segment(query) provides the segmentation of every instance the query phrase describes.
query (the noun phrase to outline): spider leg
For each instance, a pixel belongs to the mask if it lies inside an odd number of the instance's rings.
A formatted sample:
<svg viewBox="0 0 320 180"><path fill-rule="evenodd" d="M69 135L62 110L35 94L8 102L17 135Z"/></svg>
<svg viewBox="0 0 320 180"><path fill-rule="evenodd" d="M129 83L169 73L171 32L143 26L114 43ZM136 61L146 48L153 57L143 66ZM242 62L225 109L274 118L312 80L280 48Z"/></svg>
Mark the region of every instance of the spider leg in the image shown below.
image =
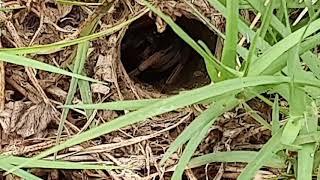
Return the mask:
<svg viewBox="0 0 320 180"><path fill-rule="evenodd" d="M171 84L175 82L178 78L180 73L184 67L186 63L189 58L190 54L189 48L187 47L185 47L181 49L174 58L176 58L176 61L179 62L177 66L175 67L170 75L167 79L165 84Z"/></svg>

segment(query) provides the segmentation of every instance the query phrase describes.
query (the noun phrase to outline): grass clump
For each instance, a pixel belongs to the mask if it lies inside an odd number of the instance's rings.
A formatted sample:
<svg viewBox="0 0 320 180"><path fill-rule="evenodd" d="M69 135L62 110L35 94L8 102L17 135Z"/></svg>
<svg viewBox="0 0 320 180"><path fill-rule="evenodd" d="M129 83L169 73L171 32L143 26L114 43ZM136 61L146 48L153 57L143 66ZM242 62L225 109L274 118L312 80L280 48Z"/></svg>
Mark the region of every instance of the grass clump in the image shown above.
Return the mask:
<svg viewBox="0 0 320 180"><path fill-rule="evenodd" d="M38 179L20 168L31 167L49 155L64 149L112 132L155 116L194 104L200 104L205 101L210 106L191 122L169 147L159 163L164 166L169 158L180 149L184 149L171 179L182 179L184 171L187 167L196 167L213 162L241 162L248 163L237 179L245 180L253 178L261 167L285 168L287 160L293 163L288 172L299 179L312 179L318 172L319 163L317 155L319 151L318 143L320 136L318 129L318 96L320 88L319 71L320 63L317 52L320 24L318 4L313 7L312 2L307 0L301 3L271 0L267 1L259 0L206 0L209 4L223 15L226 20L226 35L224 35L224 46L221 61L216 58L210 50L203 42L193 39L168 16L150 2L143 0L143 4L151 11L163 19L173 30L176 34L201 55L206 63L206 67L212 83L204 87L184 92L168 98L151 100L125 101L95 104L88 104L93 101L89 97L84 105L71 105L71 100L78 84L84 95L90 90L83 88L88 86L80 85L82 81L95 81L80 74L88 47L89 40L98 36L106 35L121 27L119 25L115 26L108 31L93 34L94 24L78 39L34 48L4 49L0 50L0 59L8 62L72 76L74 82L70 85L68 102L66 103L60 127L61 133L68 108L76 108L88 110L97 109L120 110L133 110L109 122L100 125L75 136L31 158L21 161L16 157L0 157L0 168L25 178ZM221 115L243 104L247 111L252 111L246 102L254 98L260 98L272 106L272 120L270 124L256 113L252 115L256 121L271 131L272 136L258 152L250 151L237 151L213 153L197 157L192 156L200 144L207 135L209 130ZM39 51L61 48L72 44L77 44L80 51L75 58L80 64L75 64L73 73L58 69L14 54L33 53ZM260 26L253 28L238 13L243 9L261 15ZM309 12L298 21L290 15L297 9L308 8ZM248 42L246 47L239 45L240 37L246 37ZM280 98L288 103L288 110L280 106ZM76 167L80 169L94 168L99 170L100 166ZM286 152L296 152L295 161ZM272 101L261 96L264 93L269 93ZM57 164L50 164L57 168L62 168ZM91 115L92 111L86 111L87 115ZM134 19L130 19L124 26ZM284 122L280 117L285 117ZM48 165L42 167L48 168Z"/></svg>

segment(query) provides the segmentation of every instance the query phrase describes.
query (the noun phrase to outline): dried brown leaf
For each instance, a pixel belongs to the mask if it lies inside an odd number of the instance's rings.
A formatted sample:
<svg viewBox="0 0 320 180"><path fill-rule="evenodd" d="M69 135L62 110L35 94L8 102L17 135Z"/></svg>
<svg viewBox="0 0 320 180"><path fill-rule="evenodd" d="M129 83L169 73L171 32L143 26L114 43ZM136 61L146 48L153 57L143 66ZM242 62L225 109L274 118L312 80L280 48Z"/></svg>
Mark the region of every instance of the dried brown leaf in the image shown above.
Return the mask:
<svg viewBox="0 0 320 180"><path fill-rule="evenodd" d="M40 133L47 128L47 126L53 118L53 114L54 112L50 106L44 103L41 103L33 105L29 102L15 101L17 102L11 102L7 103L4 111L0 115L0 123L5 133L9 133L14 132L23 137L28 137Z"/></svg>

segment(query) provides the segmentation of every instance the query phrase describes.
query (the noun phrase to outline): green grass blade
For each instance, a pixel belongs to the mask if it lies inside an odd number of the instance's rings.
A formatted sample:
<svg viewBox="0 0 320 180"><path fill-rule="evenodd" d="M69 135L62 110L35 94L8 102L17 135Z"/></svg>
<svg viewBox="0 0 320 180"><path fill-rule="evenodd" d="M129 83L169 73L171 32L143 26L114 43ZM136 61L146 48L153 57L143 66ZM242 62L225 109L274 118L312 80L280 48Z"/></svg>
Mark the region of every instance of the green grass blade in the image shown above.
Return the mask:
<svg viewBox="0 0 320 180"><path fill-rule="evenodd" d="M143 16L147 11L145 11L133 17L126 21L113 26L105 30L86 36L71 40L61 41L55 43L43 45L39 45L27 47L17 48L1 48L0 51L1 54L5 52L7 53L16 54L32 54L30 53L39 54L46 54L63 50L63 48L69 46L78 44L84 42L96 39L100 37L110 35L118 31L127 26L131 23Z"/></svg>
<svg viewBox="0 0 320 180"><path fill-rule="evenodd" d="M287 50L282 51L284 52L279 52L278 56L275 53L276 57L269 58L270 54L272 54L271 52L276 51L275 49L271 50L269 50L270 46L270 45L261 38L259 37L257 42L257 46L262 52L267 51L263 54L270 53L264 57L262 56L258 58L257 58L254 65L254 62L250 71L260 71L255 73L258 74L263 73L267 74L271 74L275 73L279 71L284 67L285 67L286 63L284 60L288 59L284 56L282 54L287 51ZM249 35L249 39L253 39L254 35L255 37L255 32L252 31L243 21L239 21L238 27L240 32L245 35ZM226 16L226 8L217 0L206 0L216 9L222 13L222 15ZM258 66L263 66L266 65L266 67L262 68ZM262 60L267 62L260 62L261 58ZM281 55L282 55L280 59L279 57ZM283 24L282 27L284 27ZM259 63L257 61L258 61L259 59ZM272 20L271 23L273 22Z"/></svg>
<svg viewBox="0 0 320 180"><path fill-rule="evenodd" d="M285 143L289 144L293 143L299 132L302 127L302 122L306 106L307 106L306 101L306 97L307 97L304 91L300 89L297 88L300 86L295 83L296 76L298 76L298 74L302 74L303 72L302 68L300 64L299 51L300 43L302 42L303 38L310 27L311 25L312 20L319 15L320 11L318 11L316 15L309 22L303 32L300 36L298 44L292 49L287 53L289 53L289 57L287 61L288 73L289 76L291 80L289 84L290 95L289 100L289 113L290 117L288 122L285 127L284 130L282 138L282 143L287 144Z"/></svg>
<svg viewBox="0 0 320 180"><path fill-rule="evenodd" d="M238 91L235 92L229 93L220 97L218 97L214 103L207 110L201 114L194 120L191 123L175 140L175 141L170 144L170 146L165 153L162 158L159 164L162 165L167 161L170 156L175 152L193 136L196 132L201 131L202 128L212 120L207 118L207 116L213 116L217 117L227 111L232 109L238 102L238 100L234 96L240 92Z"/></svg>
<svg viewBox="0 0 320 180"><path fill-rule="evenodd" d="M289 21L289 18L286 13L286 26L281 23L275 16L273 16L271 21L271 25L274 29L280 33L280 35L284 37L288 36L291 32ZM301 45L300 54L302 54L312 48L319 44L319 42L320 36L312 38L309 39L313 42L307 42L308 40L306 39L306 46L303 42ZM254 39L255 34L243 21L239 21L239 31L243 34L249 35L249 39ZM219 11L221 12L223 16L226 16L226 8L217 0L206 0ZM248 0L246 1L249 1L251 6L257 10L261 12L263 12L262 11L264 7L264 1ZM257 47L262 50L267 49L271 46L267 43L262 41L264 40L263 39L259 38L257 46ZM280 3L278 1L274 1L276 7L279 7ZM291 7L291 2L288 2L284 4L288 4L288 8ZM285 12L287 12L286 7L281 8L285 8ZM320 1L318 1L318 5L319 3ZM285 0L281 0L284 1L285 3Z"/></svg>
<svg viewBox="0 0 320 180"><path fill-rule="evenodd" d="M311 49L317 47L315 46L319 45L320 41L320 33L318 33L314 35L307 38L302 42L301 41L300 54L304 54L302 53L306 52Z"/></svg>
<svg viewBox="0 0 320 180"><path fill-rule="evenodd" d="M111 132L124 127L144 120L148 118L180 108L192 104L214 97L227 93L229 93L238 89L243 89L247 87L251 87L269 84L277 84L286 83L290 80L286 77L264 76L260 76L256 77L249 77L233 79L217 83L213 85L208 85L204 87L193 90L171 97L148 106L120 117L112 121L91 129L72 138L52 148L42 152L42 153L30 160L40 159L65 148L75 145L80 143L100 136ZM300 83L306 84L310 84L314 86L320 86L319 81L311 81L301 80ZM29 163L28 160L25 164ZM23 167L24 163L20 166Z"/></svg>
<svg viewBox="0 0 320 180"><path fill-rule="evenodd" d="M289 1L288 2L288 8L295 9L301 8L305 8L305 3L304 5L303 0L291 0ZM246 0L245 0L241 2L241 6L239 6L243 9L251 9L251 8L248 4L247 2L246 4ZM276 8L280 8L281 4L281 2L279 1L275 1L275 6ZM318 1L314 4L314 8L319 8L319 1ZM265 2L265 0L257 0L255 1L261 2ZM224 1L226 0L222 0L220 1Z"/></svg>
<svg viewBox="0 0 320 180"><path fill-rule="evenodd" d="M283 134L281 138L282 143L285 144L289 145L294 142L295 138L297 137L302 127L302 117L306 103L305 100L305 94L302 90L298 89L298 85L295 84L295 81L296 77L300 71L302 71L300 64L300 60L298 54L299 46L298 48L298 45L292 49L288 52L287 67L288 71L288 75L291 79L289 85L289 99L288 101L290 105L289 108L289 119L287 123L284 128ZM303 37L303 34L300 36L299 37ZM299 42L300 44L301 40L301 38Z"/></svg>
<svg viewBox="0 0 320 180"><path fill-rule="evenodd" d="M272 135L274 135L280 128L280 114L279 101L279 97L277 93L274 100L274 103L272 107Z"/></svg>
<svg viewBox="0 0 320 180"><path fill-rule="evenodd" d="M82 103L87 104L92 104L93 102L92 98L92 94L89 82L88 81L78 80L78 85L80 92ZM85 109L86 117L88 118L93 114L93 110L89 109ZM82 74L84 74L83 72Z"/></svg>
<svg viewBox="0 0 320 180"><path fill-rule="evenodd" d="M312 179L313 171L314 157L316 145L314 144L307 144L303 145L301 150L298 151L298 165L297 180L299 180Z"/></svg>
<svg viewBox="0 0 320 180"><path fill-rule="evenodd" d="M188 165L189 168L194 168L202 166L211 163L218 162L222 162L231 163L236 162L249 163L253 161L256 157L258 154L258 152L250 151L232 151L228 152L217 152L204 155L197 157L191 159ZM274 155L269 157L269 159L265 162L263 162L263 166L265 166L275 168L286 168L285 161L278 156Z"/></svg>
<svg viewBox="0 0 320 180"><path fill-rule="evenodd" d="M286 62L283 61L286 60L285 54L283 54L280 58L276 58L271 61L270 62L270 67L264 70L264 74L268 74L273 73L280 71L284 66L285 68ZM273 28L274 28L284 37L290 34L291 30L290 31L290 26L286 27L274 16L271 21L271 24ZM243 34L247 34L249 37L249 39L254 39L255 34L243 21L239 21L239 31ZM219 1L215 0L206 0L219 11L221 12L223 16L226 16L226 8ZM302 47L300 51L300 54L302 54L313 47L315 47L320 41L316 40L318 39L313 39L313 42L307 43L310 45L304 45L304 43L301 44ZM252 6L256 9L260 11L263 9L263 1L248 0ZM262 40L260 37L257 44L257 46L260 50L267 49L271 46L270 45ZM295 35L292 35L293 39ZM287 3L290 5L290 2ZM265 58L267 59L267 55ZM269 60L264 60L266 61L270 60L268 59Z"/></svg>
<svg viewBox="0 0 320 180"><path fill-rule="evenodd" d="M310 70L315 76L316 77L319 79L320 79L320 62L317 56L314 54L310 52L307 52L302 55L301 56L302 59L305 64L306 62L306 64Z"/></svg>
<svg viewBox="0 0 320 180"><path fill-rule="evenodd" d="M264 21L264 22L261 28L261 32L260 36L263 40L264 39L269 28L269 26L271 22L271 20L273 16L274 7L273 4L274 0L270 0L267 7L263 13L263 16L262 21Z"/></svg>
<svg viewBox="0 0 320 180"><path fill-rule="evenodd" d="M38 61L28 58L21 56L16 55L7 53L6 52L0 52L0 59L5 62L6 62L23 66L27 67L31 67L37 69L46 71L60 74L73 77L84 80L92 82L102 83L100 81L87 77L83 76L79 74L72 73L67 71L48 64Z"/></svg>
<svg viewBox="0 0 320 180"><path fill-rule="evenodd" d="M261 37L263 38L265 35L264 31L265 32L266 32L270 24L270 18L268 18L272 12L273 9L271 8L272 6L272 2L274 1L270 1L266 9L262 19L263 19L262 24L260 28L256 33L251 43L249 50L248 56L245 63L244 74L244 76L247 76L249 69L253 61L255 56L256 56L256 52L257 44L260 36Z"/></svg>
<svg viewBox="0 0 320 180"><path fill-rule="evenodd" d="M313 168L314 162L314 155L317 147L315 143L309 143L311 144L306 144L302 145L302 149L298 151L298 174L297 179L312 179ZM318 120L318 111L315 102L312 101L308 103L305 114L304 119L304 125L305 125L301 131L301 134L307 134L317 132Z"/></svg>
<svg viewBox="0 0 320 180"><path fill-rule="evenodd" d="M307 27L306 26L291 34L269 49L251 65L254 67L250 70L248 74L253 75L261 74L264 71L271 65L273 61L277 60L280 56L300 42L300 38L296 37L301 37L304 33L304 32ZM304 37L308 36L320 29L320 19L317 20L311 23L309 27L305 33Z"/></svg>
<svg viewBox="0 0 320 180"><path fill-rule="evenodd" d="M184 144L192 138L195 134L203 129L206 124L207 124L212 120L207 118L207 117L212 115L216 106L212 105L211 106L211 107L202 113L188 126L187 127L176 139L175 141L171 143L169 148L168 149L165 153L163 157L160 162L160 165L163 165L175 151L176 151Z"/></svg>
<svg viewBox="0 0 320 180"><path fill-rule="evenodd" d="M82 102L92 104L92 100L90 86L88 82L79 80L76 78L72 78L70 84L68 92L66 99L65 104L70 104L74 98L76 91L78 82L79 86ZM97 25L100 20L108 11L113 5L113 3L106 2L96 10L94 14L90 16L94 18L89 18L85 23L80 33L80 36L86 36L92 33L95 29ZM86 41L78 44L77 51L74 61L73 72L77 74L83 73L83 69L87 58L88 50L90 46L90 42ZM64 108L61 114L56 140L56 144L59 144L61 136L66 119L69 112L69 108ZM86 117L90 117L94 110L86 110ZM56 158L57 152L54 154L54 158Z"/></svg>
<svg viewBox="0 0 320 180"><path fill-rule="evenodd" d="M282 143L289 145L289 144L293 143L295 139L298 135L302 126L302 118L305 107L305 92L299 89L298 87L299 87L295 82L296 77L300 70L302 72L299 61L301 61L300 60L298 56L298 50L297 48L293 48L293 49L289 51L290 54L288 58L288 71L291 81L290 79L289 88L289 101L288 101L290 105L289 108L289 119L284 129L283 134L281 138Z"/></svg>
<svg viewBox="0 0 320 180"><path fill-rule="evenodd" d="M280 33L284 36L286 36L292 32L291 29L290 21L289 16L287 4L286 0L282 0L281 3L281 7L283 10L284 11L285 23L286 28L284 29L288 30L284 33Z"/></svg>
<svg viewBox="0 0 320 180"><path fill-rule="evenodd" d="M86 23L80 34L81 37L93 34L100 20L107 14L110 9L114 4L114 2L109 3L105 1L96 11L97 12L91 16L94 18L89 19ZM82 103L87 104L91 104L93 103L91 90L90 85L88 81L78 80L78 85L80 92ZM85 75L84 66L88 56L89 44L88 46L87 42L83 42L83 43L78 44L78 48L83 49L84 53L82 54L86 56L78 56L74 57L76 58L74 62L80 64L80 66L78 70L79 74L83 73L81 74ZM87 118L88 118L92 115L93 111L94 110L87 109L85 110L86 114Z"/></svg>
<svg viewBox="0 0 320 180"><path fill-rule="evenodd" d="M257 113L246 103L243 103L244 108L249 115L256 120L256 121L267 129L271 130L272 128L270 124L265 120Z"/></svg>
<svg viewBox="0 0 320 180"><path fill-rule="evenodd" d="M238 22L239 16L238 18L239 12L239 1L237 0L227 0L227 7L226 28L226 37L222 54L222 60L221 58L222 64L223 64L231 68L235 69L236 65L236 52L238 40Z"/></svg>
<svg viewBox="0 0 320 180"><path fill-rule="evenodd" d="M216 64L212 61L204 61L205 63L207 72L212 82L215 82L219 80L218 75L219 72L218 72L216 68L217 64ZM212 59L216 58L214 56L208 47L203 41L199 40L198 43L206 52Z"/></svg>
<svg viewBox="0 0 320 180"><path fill-rule="evenodd" d="M256 48L259 36L260 36L260 30L258 30L258 31L255 35L251 43L251 45L249 49L249 52L247 58L245 62L244 69L244 76L247 76L251 65L253 61L256 54Z"/></svg>
<svg viewBox="0 0 320 180"><path fill-rule="evenodd" d="M113 3L108 3L106 2L102 4L104 5L99 7L101 8L96 10L96 12L100 12L93 15L94 18L89 21L87 21L83 29L80 33L80 37L85 36L92 34L95 30L100 20L108 11L113 5ZM74 64L79 63L78 73L81 74L85 75L84 66L86 61L88 57L88 51L90 46L87 41L82 43L79 43L77 48L84 52L79 56L76 55L74 62ZM78 80L78 85L80 92L82 103L87 104L91 104L93 103L91 90L89 82L81 80ZM87 118L88 118L92 115L93 111L94 110L85 110Z"/></svg>
<svg viewBox="0 0 320 180"><path fill-rule="evenodd" d="M272 136L269 140L258 153L254 159L250 162L248 164L242 172L238 178L240 180L248 180L253 178L255 174L263 165L273 154L275 150L279 148L281 146L280 139L282 132L280 129L274 136Z"/></svg>
<svg viewBox="0 0 320 180"><path fill-rule="evenodd" d="M82 109L88 109L107 110L136 110L144 107L158 102L162 100L160 99L145 99L141 100L133 100L117 101L104 103L92 104L85 104L69 105L65 105L61 107L73 109L75 108Z"/></svg>
<svg viewBox="0 0 320 180"><path fill-rule="evenodd" d="M160 10L151 5L150 3L145 0L143 0L144 4L152 11L164 20L172 29L176 34L194 49L198 54L202 56L205 61L210 61L214 63L216 63L219 61L215 59L212 59L209 54L207 54L205 50L201 48L202 47L195 42L197 41L195 41L173 21L170 17L166 15ZM233 77L237 77L234 75L222 66L221 70L220 67L221 66L215 67L220 69L217 69L220 71L229 78Z"/></svg>
<svg viewBox="0 0 320 180"><path fill-rule="evenodd" d="M320 19L317 20L311 23L307 30L306 31L306 26L294 32L269 49L260 57L255 60L252 64L253 68L249 70L248 75L256 75L260 74L266 70L276 60L282 55L300 42L300 38L296 38L298 37L302 37L304 38L310 35L320 29ZM305 34L304 36L302 35Z"/></svg>
<svg viewBox="0 0 320 180"><path fill-rule="evenodd" d="M239 19L238 24L238 29L241 34L250 38L248 39L253 39L255 35L255 32L249 28L249 26L243 20ZM227 11L224 5L218 0L207 0L209 3L211 5L225 17L227 16ZM261 38L259 38L257 45L258 48L263 51L267 50L270 46L268 43Z"/></svg>
<svg viewBox="0 0 320 180"><path fill-rule="evenodd" d="M208 18L207 18L203 15L196 9L192 3L186 0L183 1L189 5L187 6L190 6L194 12L192 14L197 17L201 20L202 20L204 24L205 24L220 37L223 39L225 39L226 38L224 34L218 29L214 27ZM242 58L247 59L246 51L248 51L243 47L238 45L237 50L238 53ZM199 41L197 42L205 49ZM210 52L206 50L205 50L208 54Z"/></svg>
<svg viewBox="0 0 320 180"><path fill-rule="evenodd" d="M307 8L308 8L308 12L310 17L313 17L315 13L315 11L313 7L313 4L311 0L304 0L305 3Z"/></svg>
<svg viewBox="0 0 320 180"><path fill-rule="evenodd" d="M297 137L294 143L294 145L302 145L317 142L315 143L319 143L320 141L320 131L316 131L316 132L300 135Z"/></svg>
<svg viewBox="0 0 320 180"><path fill-rule="evenodd" d="M42 179L28 172L21 169L18 169L12 172L11 173L16 175L22 178L30 180L40 180ZM17 167L13 165L8 163L9 162L4 161L4 159L0 159L0 169L2 169L6 171L11 171L9 170L13 169Z"/></svg>
<svg viewBox="0 0 320 180"><path fill-rule="evenodd" d="M218 72L216 71L214 74L211 72L213 68L215 68L215 70L225 70L227 71L235 77L242 77L243 75L242 73L225 65L218 61L214 55L212 53L208 47L203 41L199 40L198 42L201 47L207 52L214 61L205 61L206 65L207 71L210 71L212 77L215 77L215 80L219 79L218 76L214 76L214 75L218 75ZM239 47L239 49L237 50L241 51L240 48L242 49L244 48Z"/></svg>
<svg viewBox="0 0 320 180"><path fill-rule="evenodd" d="M215 122L216 118L217 117L211 116L207 116L206 119L210 119L211 120L209 123L202 127L202 129L192 136L190 140L187 144L179 161L176 167L171 179L174 180L178 180L182 179L183 172L191 158L198 146L202 141L208 133L209 130L213 123Z"/></svg>
<svg viewBox="0 0 320 180"><path fill-rule="evenodd" d="M259 72L263 72L263 74L272 74L277 72L284 68L286 64L286 53L282 53L288 51L286 50L285 50L279 53L276 58L269 59L269 55L272 54L270 49L269 51L270 51L268 55L266 53L265 57L259 57L265 60L262 61L269 61L269 67L262 70ZM285 36L289 35L290 31L290 27L287 27L282 24L276 17L273 17L271 21L271 25L283 36ZM249 35L249 39L253 39L255 35L255 34L244 22L240 20L238 25L239 27L239 31L243 34ZM226 8L217 0L207 0L215 9L221 12L223 16L226 16ZM271 46L260 38L258 38L257 46L260 50L264 51L264 49L267 49ZM315 44L320 42L315 39L314 38L313 45L310 41L309 46L310 47L305 46L306 48L301 49L300 54L304 53L305 52L311 48L316 46L317 45ZM251 4L253 5L255 2L254 8L255 6L256 10L259 2L257 1L252 0ZM260 66L259 63L256 63L253 67L253 69L256 69L263 65L263 63ZM291 34L291 38L296 38L296 34ZM258 10L262 11L263 5L262 1L260 6L262 7L262 8L258 9ZM288 41L283 43L284 46L291 42ZM319 26L316 24L319 22L313 22L315 26ZM303 30L302 30L298 33L302 34ZM304 46L303 42L301 46ZM274 50L276 49L275 47Z"/></svg>
<svg viewBox="0 0 320 180"><path fill-rule="evenodd" d="M272 14L270 14L271 21L270 24L273 28L283 36L286 36L292 32L290 30L286 28L286 26L281 23L277 17ZM266 1L249 0L245 0L248 1L253 8L262 13L265 8L264 3ZM280 1L274 0L273 0L273 8L276 8L276 4ZM269 3L270 5L270 2Z"/></svg>
<svg viewBox="0 0 320 180"><path fill-rule="evenodd" d="M290 2L285 2L287 1L283 0L280 2L282 3L281 8L283 9L285 17L286 26L284 26L274 15L272 18L271 23L272 27L276 30L284 37L288 36L291 32L290 24L288 15L287 4L290 4ZM306 41L301 43L300 53L298 54L302 54L306 52L312 48L316 47L319 43L320 38L320 34L317 34L317 35L310 37L312 38L308 38L305 40ZM248 1L249 1L253 8L254 7L256 10L261 11L263 8L263 1L247 0Z"/></svg>
<svg viewBox="0 0 320 180"><path fill-rule="evenodd" d="M58 160L57 161L45 160L37 160L27 165L26 168L37 168L56 169L103 169L101 170L110 169L123 169L123 167L99 164L98 162L94 162L94 164L90 164L75 162L62 161ZM4 156L0 155L0 162L5 162L9 164L15 165L19 165L29 160L29 158L18 157L12 156Z"/></svg>
<svg viewBox="0 0 320 180"><path fill-rule="evenodd" d="M77 51L76 59L74 67L73 72L77 73L82 72L82 69L84 64L81 64L82 58L86 58L87 57L87 53L90 43L91 42L84 42L86 43L82 43L78 46ZM59 125L57 133L56 142L57 146L60 142L60 139L63 129L69 110L68 108L64 108L61 114ZM78 83L78 79L76 78L72 78L70 83L68 93L66 99L65 104L70 104L72 101L76 92L76 88ZM54 157L56 157L57 154L55 153Z"/></svg>
<svg viewBox="0 0 320 180"><path fill-rule="evenodd" d="M300 117L290 117L288 120L287 124L285 126L285 130L284 128L283 134L281 138L282 143L288 145L292 144L298 135L302 126L303 119Z"/></svg>

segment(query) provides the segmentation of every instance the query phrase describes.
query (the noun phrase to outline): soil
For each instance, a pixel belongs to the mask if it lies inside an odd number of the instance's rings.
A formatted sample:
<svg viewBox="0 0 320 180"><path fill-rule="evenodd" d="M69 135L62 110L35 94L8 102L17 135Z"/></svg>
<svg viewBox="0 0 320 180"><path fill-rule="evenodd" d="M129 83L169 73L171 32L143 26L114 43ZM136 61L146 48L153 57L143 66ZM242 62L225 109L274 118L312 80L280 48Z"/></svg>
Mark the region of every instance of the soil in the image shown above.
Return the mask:
<svg viewBox="0 0 320 180"><path fill-rule="evenodd" d="M162 20L151 13L146 13L138 20L134 22L130 26L105 37L101 37L92 41L85 67L85 73L89 76L108 83L108 85L90 84L94 103L125 100L166 97L186 89L191 89L203 86L210 83L203 59L182 41L175 34ZM91 162L102 161L117 165L134 165L134 170L61 170L33 169L29 171L44 179L169 179L172 174L170 168L176 164L181 152L176 153L168 164L168 170L163 174L158 165L159 161L169 146L194 118L207 108L203 105L195 105L151 118L141 123L133 125L67 149L58 154L58 159L79 162ZM5 78L0 81L0 85L5 89L0 98L0 148L1 154L29 157L38 154L44 150L54 146L57 133L59 119L62 111L60 105L64 104L69 88L71 78L64 76L5 63ZM53 43L66 39L76 39L85 26L96 14L105 13L94 32L98 32L125 21L134 15L143 13L144 7L137 2L132 0L120 1L116 0L112 9L107 12L102 11L100 6L87 6L63 5L51 0L41 1L19 0L6 0L1 6L9 8L20 7L8 12L0 12L0 20L1 30L0 47L6 48L23 47ZM240 107L232 112L226 114L219 119L195 154L197 156L218 151L243 150L255 150L260 148L270 136L269 132L263 129ZM201 40L217 53L221 47L215 34L195 16L191 12L190 7L183 1L160 1L153 1L162 10L176 20L181 27L196 40ZM188 48L188 54L182 54L175 64L159 72L159 68L150 68L136 76L129 76L130 72L139 66L147 58L138 56L149 47L153 47L152 53L147 53L148 57L153 54L170 47L175 39L179 39L179 49ZM62 135L62 141L73 135L105 122L111 121L126 112L120 111L99 110L89 127L85 125L88 121L83 112L71 110L68 115L66 126ZM184 179L235 179L245 165L237 163L213 163L206 166L187 170ZM76 46L71 46L60 50L35 54L28 54L27 57L63 68L71 68L76 52ZM224 27L223 18L204 0L196 0L193 5L217 27L223 31ZM270 108L257 100L252 100L250 106L259 105L255 110L259 110L266 119L270 118ZM171 83L165 83L178 64L183 64L183 68ZM15 175L5 175L0 169L0 179L16 179ZM82 100L78 90L72 103L77 103ZM141 42L143 45L135 49L125 48ZM265 172L276 174L277 170L266 170Z"/></svg>

